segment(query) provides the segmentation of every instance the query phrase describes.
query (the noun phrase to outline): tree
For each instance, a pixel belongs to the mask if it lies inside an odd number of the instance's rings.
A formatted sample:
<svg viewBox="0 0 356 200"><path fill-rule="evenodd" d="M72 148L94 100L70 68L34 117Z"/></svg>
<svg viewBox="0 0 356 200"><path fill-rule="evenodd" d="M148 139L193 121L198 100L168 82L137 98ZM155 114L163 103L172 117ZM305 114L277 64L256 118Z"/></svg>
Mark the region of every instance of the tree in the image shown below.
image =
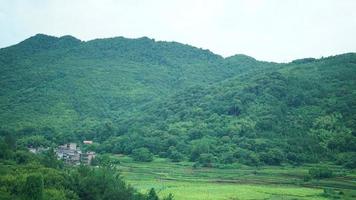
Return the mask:
<svg viewBox="0 0 356 200"><path fill-rule="evenodd" d="M215 143L215 140L211 138L203 138L201 139L192 141L190 159L192 161L197 161L199 158L201 154L206 153L210 153L210 151L214 151L213 150L212 146L213 147Z"/></svg>
<svg viewBox="0 0 356 200"><path fill-rule="evenodd" d="M171 146L168 150L168 156L171 160L173 162L178 162L182 160L183 159L183 155L179 152L177 151L175 147Z"/></svg>
<svg viewBox="0 0 356 200"><path fill-rule="evenodd" d="M201 166L208 167L212 167L213 162L215 161L215 156L214 158L213 154L209 153L205 153L201 154L198 160L199 163L203 165Z"/></svg>
<svg viewBox="0 0 356 200"><path fill-rule="evenodd" d="M99 165L103 167L112 168L116 166L116 165L120 163L121 162L117 159L110 157L110 155L108 154L101 154L103 155L98 155L92 160L91 164L92 166Z"/></svg>
<svg viewBox="0 0 356 200"><path fill-rule="evenodd" d="M221 163L226 164L230 164L234 162L235 160L234 153L230 151L231 152L226 152L222 153L220 160Z"/></svg>
<svg viewBox="0 0 356 200"><path fill-rule="evenodd" d="M356 157L352 157L347 161L346 162L344 165L345 167L351 169L355 169L356 167Z"/></svg>
<svg viewBox="0 0 356 200"><path fill-rule="evenodd" d="M11 151L11 150L7 144L0 138L0 159L8 159L12 157L13 151Z"/></svg>
<svg viewBox="0 0 356 200"><path fill-rule="evenodd" d="M44 184L42 175L38 174L31 174L26 178L25 187L24 185L23 195L24 195L26 200L42 200L43 198L43 194Z"/></svg>
<svg viewBox="0 0 356 200"><path fill-rule="evenodd" d="M327 178L331 178L333 175L333 171L328 169L325 167L317 167L309 169L309 175L314 178L320 179Z"/></svg>
<svg viewBox="0 0 356 200"><path fill-rule="evenodd" d="M19 143L23 145L24 146L36 148L41 147L49 146L49 142L50 143L44 136L36 135L32 135L34 136L28 136L23 138L19 140Z"/></svg>
<svg viewBox="0 0 356 200"><path fill-rule="evenodd" d="M136 149L132 151L132 156L135 161L150 162L153 160L153 155L149 150L149 149L142 147L143 148Z"/></svg>
<svg viewBox="0 0 356 200"><path fill-rule="evenodd" d="M53 189L48 189L44 190L44 199L47 200L47 199L54 200L67 200L66 196L64 191Z"/></svg>
<svg viewBox="0 0 356 200"><path fill-rule="evenodd" d="M115 169L104 167L95 168L91 168L87 166L82 166L78 168L76 177L77 181L74 185L78 185L77 193L80 199L91 200L98 200L96 199L105 200L131 200L136 199L136 191L131 187L126 185L126 184L122 179L119 173Z"/></svg>
<svg viewBox="0 0 356 200"><path fill-rule="evenodd" d="M174 197L170 192L169 195L163 198L163 200L173 200L174 198Z"/></svg>
<svg viewBox="0 0 356 200"><path fill-rule="evenodd" d="M32 154L32 153L24 151L18 150L14 155L14 161L15 159L18 164L24 164L29 163L29 162L34 160L34 158Z"/></svg>
<svg viewBox="0 0 356 200"><path fill-rule="evenodd" d="M7 131L4 138L4 142L9 146L9 148L13 150L16 149L16 139L14 135L8 132Z"/></svg>
<svg viewBox="0 0 356 200"><path fill-rule="evenodd" d="M280 165L284 158L283 152L280 149L274 148L272 149L271 149L266 153L262 153L260 159L265 163L269 165Z"/></svg>
<svg viewBox="0 0 356 200"><path fill-rule="evenodd" d="M41 161L44 166L52 168L61 168L63 166L63 162L60 160L58 160L58 158L53 148L48 149L50 150L44 152L42 156L42 160Z"/></svg>
<svg viewBox="0 0 356 200"><path fill-rule="evenodd" d="M159 198L156 193L154 189L155 188L151 188L148 194L147 199L148 200L159 200Z"/></svg>

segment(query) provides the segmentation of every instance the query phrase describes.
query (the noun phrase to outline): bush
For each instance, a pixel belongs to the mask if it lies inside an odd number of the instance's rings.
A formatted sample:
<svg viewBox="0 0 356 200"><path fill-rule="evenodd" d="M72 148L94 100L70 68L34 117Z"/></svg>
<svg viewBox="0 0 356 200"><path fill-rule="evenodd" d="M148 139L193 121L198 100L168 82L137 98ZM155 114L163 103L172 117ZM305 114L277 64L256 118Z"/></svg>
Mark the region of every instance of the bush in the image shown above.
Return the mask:
<svg viewBox="0 0 356 200"><path fill-rule="evenodd" d="M163 200L173 200L174 198L174 197L170 192L169 195L163 198Z"/></svg>
<svg viewBox="0 0 356 200"><path fill-rule="evenodd" d="M31 153L24 151L19 151L21 150L17 151L14 155L14 159L16 162L16 163L20 164L24 164L29 163L29 162L34 160L33 155L32 157Z"/></svg>
<svg viewBox="0 0 356 200"><path fill-rule="evenodd" d="M154 189L155 188L151 188L148 194L147 199L148 200L159 200L159 198L156 193Z"/></svg>
<svg viewBox="0 0 356 200"><path fill-rule="evenodd" d="M344 164L345 167L351 169L355 169L356 167L356 158L354 158L348 161Z"/></svg>
<svg viewBox="0 0 356 200"><path fill-rule="evenodd" d="M178 162L182 161L183 157L183 156L180 152L176 151L174 151L169 155L169 159L170 158L172 162Z"/></svg>
<svg viewBox="0 0 356 200"><path fill-rule="evenodd" d="M150 149L144 148L138 148L140 149L136 149L132 151L132 156L135 161L150 162L153 160L153 154L148 150Z"/></svg>
<svg viewBox="0 0 356 200"><path fill-rule="evenodd" d="M208 153L204 153L200 155L198 161L203 167L212 167L213 162L215 161L215 157L212 154Z"/></svg>
<svg viewBox="0 0 356 200"><path fill-rule="evenodd" d="M221 155L220 163L226 164L230 164L235 162L235 160L234 153L232 152L226 152Z"/></svg>
<svg viewBox="0 0 356 200"><path fill-rule="evenodd" d="M93 166L99 166L97 165L108 167L112 167L118 164L120 164L120 161L116 158L112 157L111 158L109 154L101 154L103 155L98 155L94 158L90 164Z"/></svg>
<svg viewBox="0 0 356 200"><path fill-rule="evenodd" d="M309 169L309 175L313 178L321 179L326 178L330 178L334 175L333 174L332 170L330 170L324 167L316 167L318 168L313 168Z"/></svg>
<svg viewBox="0 0 356 200"><path fill-rule="evenodd" d="M183 158L183 154L178 151L177 151L175 147L171 146L168 150L168 156L171 160L173 162L178 162L182 160Z"/></svg>
<svg viewBox="0 0 356 200"><path fill-rule="evenodd" d="M284 158L283 152L279 149L271 149L266 153L262 153L260 157L260 158L265 164L272 165L280 165Z"/></svg>
<svg viewBox="0 0 356 200"><path fill-rule="evenodd" d="M25 198L25 199L32 200L42 200L43 198L43 192L44 184L42 175L38 174L31 174L26 178L26 182L23 190L23 194Z"/></svg>
<svg viewBox="0 0 356 200"><path fill-rule="evenodd" d="M356 153L343 153L338 155L337 164L344 165L344 167L351 169L355 169L356 167Z"/></svg>

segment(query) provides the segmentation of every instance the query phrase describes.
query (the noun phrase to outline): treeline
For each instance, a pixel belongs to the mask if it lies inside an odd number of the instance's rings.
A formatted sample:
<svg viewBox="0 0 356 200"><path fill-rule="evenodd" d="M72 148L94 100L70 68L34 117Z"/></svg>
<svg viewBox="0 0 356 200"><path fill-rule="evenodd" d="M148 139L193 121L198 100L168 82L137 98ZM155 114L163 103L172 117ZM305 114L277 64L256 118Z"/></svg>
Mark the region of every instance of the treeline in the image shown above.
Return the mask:
<svg viewBox="0 0 356 200"><path fill-rule="evenodd" d="M153 188L146 194L140 193L126 183L124 181L117 170L113 166L107 165L97 167L83 166L72 167L63 165L61 161L57 160L55 153L51 149L40 154L35 154L28 152L28 149L17 143L16 139L11 135L1 135L0 140L0 199L5 200L78 200L82 199L89 200L160 200ZM170 195L164 200L172 200L174 196Z"/></svg>

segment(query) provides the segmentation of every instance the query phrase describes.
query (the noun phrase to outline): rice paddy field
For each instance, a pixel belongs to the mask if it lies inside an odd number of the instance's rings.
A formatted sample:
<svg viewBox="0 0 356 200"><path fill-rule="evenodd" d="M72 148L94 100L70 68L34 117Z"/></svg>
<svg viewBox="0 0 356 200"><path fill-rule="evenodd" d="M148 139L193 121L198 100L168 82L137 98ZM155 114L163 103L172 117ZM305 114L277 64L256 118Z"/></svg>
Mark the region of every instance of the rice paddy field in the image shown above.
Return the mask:
<svg viewBox="0 0 356 200"><path fill-rule="evenodd" d="M250 167L237 165L231 166L225 166L224 169L218 168L194 168L193 163L187 162L173 163L163 159L156 159L152 162L147 163L134 161L128 157L115 157L120 160L118 168L121 172L124 179L129 182L132 186L141 191L146 192L153 187L162 198L170 193L174 194L174 200L301 200L352 199L356 199L356 175L355 171L349 171L337 166L327 166L333 169L335 177L326 179L304 181L305 177L308 173L308 169L313 165L307 166L295 167L289 166L267 167Z"/></svg>

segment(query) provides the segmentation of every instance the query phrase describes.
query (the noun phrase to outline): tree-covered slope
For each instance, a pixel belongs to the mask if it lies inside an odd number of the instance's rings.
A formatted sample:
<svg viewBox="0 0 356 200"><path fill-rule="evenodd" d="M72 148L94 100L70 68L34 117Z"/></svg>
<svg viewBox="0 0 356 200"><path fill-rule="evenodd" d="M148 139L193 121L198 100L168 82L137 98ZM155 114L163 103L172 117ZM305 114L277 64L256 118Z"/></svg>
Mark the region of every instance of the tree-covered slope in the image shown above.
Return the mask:
<svg viewBox="0 0 356 200"><path fill-rule="evenodd" d="M286 161L294 163L309 162L315 162L323 160L338 161L342 163L355 162L356 142L356 54L346 54L317 60L300 60L287 64L280 64L268 69L260 68L254 71L243 73L232 78L207 87L194 87L181 92L169 99L147 107L141 112L118 125L127 128L128 134L117 138L108 143L106 147L117 153L129 153L133 149L144 146L157 154L174 158L179 154L195 161L206 163L231 163L237 161L248 164L279 164Z"/></svg>
<svg viewBox="0 0 356 200"><path fill-rule="evenodd" d="M148 38L130 39L120 37L83 42L70 36L58 37L43 35L36 35L16 45L6 48L0 49L0 129L18 134L22 142L36 145L86 139L95 141L98 145L93 145L94 150L101 152L156 155L170 158L175 161L188 159L207 166L217 163L229 163L238 162L252 165L269 164L312 162L327 160L355 166L356 83L356 55L352 53L319 59L308 58L282 64L257 61L253 58L243 55L236 55L225 59L209 51L174 42L158 42Z"/></svg>
<svg viewBox="0 0 356 200"><path fill-rule="evenodd" d="M83 42L70 36L65 36L60 38L39 34L16 45L6 48L0 49L0 103L1 111L0 115L1 125L3 129L17 130L34 128L39 129L46 127L53 129L57 132L72 132L77 129L91 129L104 123L109 122L138 107L159 97L164 97L184 88L196 85L208 85L225 79L239 73L238 66L225 66L221 64L225 59L208 51L174 42L157 42L149 38L129 39L120 37ZM256 60L248 63L251 68L259 64Z"/></svg>

